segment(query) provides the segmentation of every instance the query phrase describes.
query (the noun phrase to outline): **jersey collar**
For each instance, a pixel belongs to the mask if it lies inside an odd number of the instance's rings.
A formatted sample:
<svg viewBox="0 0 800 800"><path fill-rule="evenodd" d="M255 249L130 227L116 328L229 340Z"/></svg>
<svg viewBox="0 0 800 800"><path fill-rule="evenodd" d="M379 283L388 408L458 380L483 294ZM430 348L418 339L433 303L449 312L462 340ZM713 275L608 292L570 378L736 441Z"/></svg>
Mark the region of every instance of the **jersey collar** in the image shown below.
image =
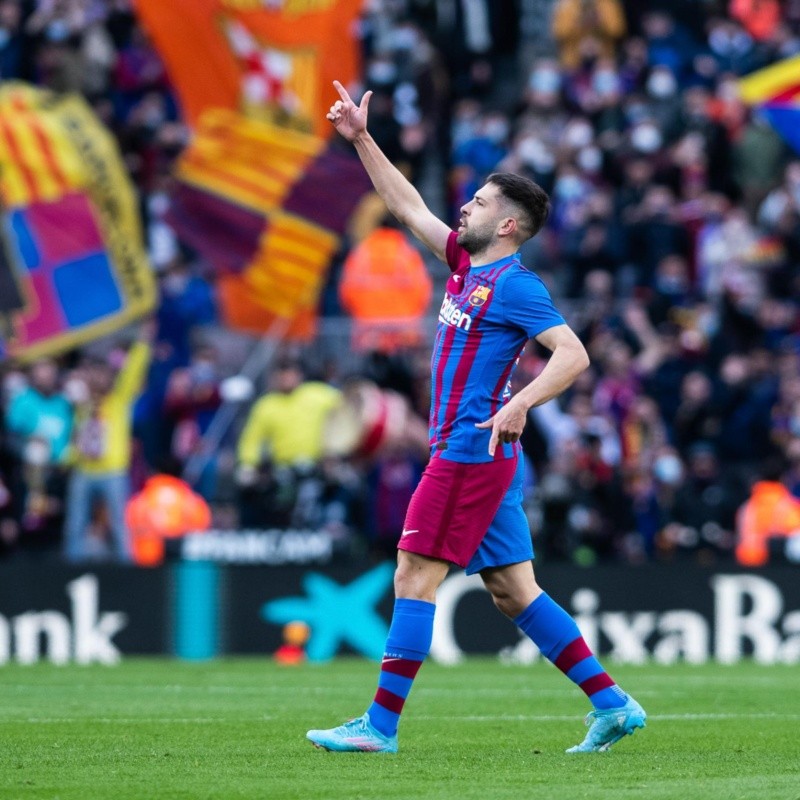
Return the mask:
<svg viewBox="0 0 800 800"><path fill-rule="evenodd" d="M517 252L509 256L504 257L494 262L477 266L470 265L469 271L474 272L488 270L497 268L513 262L520 263L520 253Z"/></svg>

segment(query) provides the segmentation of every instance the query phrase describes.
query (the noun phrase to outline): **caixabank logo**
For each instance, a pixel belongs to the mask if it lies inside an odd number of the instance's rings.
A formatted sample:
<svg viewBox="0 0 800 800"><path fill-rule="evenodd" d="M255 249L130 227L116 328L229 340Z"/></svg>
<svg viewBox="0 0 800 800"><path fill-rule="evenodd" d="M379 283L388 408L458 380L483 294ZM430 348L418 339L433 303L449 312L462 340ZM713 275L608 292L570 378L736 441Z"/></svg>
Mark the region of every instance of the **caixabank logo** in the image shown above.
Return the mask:
<svg viewBox="0 0 800 800"><path fill-rule="evenodd" d="M560 599L573 616L590 648L621 663L639 664L651 661L666 664L682 661L699 664L711 660L732 664L747 656L762 664L800 663L800 609L792 609L782 588L787 583L752 574L712 574L698 570L677 576L670 570L664 570L660 581L648 581L652 594L643 583L641 591L617 588L621 585L608 581L603 589L601 581L576 588ZM486 592L479 577L462 574L449 576L438 592L431 656L442 663L456 663L481 645L472 632L489 629L491 609L484 604L472 604L467 612L464 607L470 595ZM527 663L537 660L540 654L531 641L517 630L516 641L496 651L505 660ZM667 583L674 588L677 583L689 607L670 607ZM652 610L652 598L668 598L659 610ZM792 585L796 588L796 570Z"/></svg>
<svg viewBox="0 0 800 800"><path fill-rule="evenodd" d="M172 655L197 661L225 654L271 655L281 644L284 624L303 620L312 632L306 649L310 661L324 661L345 653L381 659L393 606L391 562L364 570L333 565L324 569L223 566L209 562L181 562L160 570L100 567L89 572L66 568L11 567L0 570L0 663L32 664L38 661L114 664L127 655ZM599 567L588 570L547 564L538 575L557 601L573 615L591 649L623 663L734 662L747 657L764 664L800 662L800 585L798 567L777 567L754 571L713 571L696 567ZM454 571L438 590L431 658L451 664L470 654L483 654L523 663L541 658L533 644L508 620L498 614L479 577Z"/></svg>
<svg viewBox="0 0 800 800"><path fill-rule="evenodd" d="M70 614L57 610L30 610L11 617L0 615L0 665L12 660L22 664L31 664L44 659L56 664L65 664L71 661L81 664L99 663L109 665L119 662L121 654L114 641L116 635L126 627L129 617L122 611L101 611L99 607L99 590L96 576L88 574L68 583L65 588L70 601Z"/></svg>
<svg viewBox="0 0 800 800"><path fill-rule="evenodd" d="M777 570L766 574L714 573L700 569L627 571L613 568L587 571L562 568L554 571L555 596L574 617L590 648L621 663L734 662L749 656L760 663L800 663L800 597L797 592L797 569ZM272 626L302 619L312 630L307 652L311 660L329 660L344 647L374 659L380 659L388 626L387 596L391 600L391 565L382 565L344 584L319 573L308 573L300 580L304 594L270 600L262 608L263 619ZM479 577L454 571L438 590L431 657L441 663L456 663L468 654L496 654L507 661L532 662L540 657L536 646L496 611Z"/></svg>
<svg viewBox="0 0 800 800"><path fill-rule="evenodd" d="M129 654L163 654L170 651L169 637L173 626L168 624L170 584L167 573L163 571L101 566L88 570L56 565L41 565L31 562L17 565L4 565L0 571L0 665L13 662L25 665L43 661L60 665L69 663L113 665Z"/></svg>

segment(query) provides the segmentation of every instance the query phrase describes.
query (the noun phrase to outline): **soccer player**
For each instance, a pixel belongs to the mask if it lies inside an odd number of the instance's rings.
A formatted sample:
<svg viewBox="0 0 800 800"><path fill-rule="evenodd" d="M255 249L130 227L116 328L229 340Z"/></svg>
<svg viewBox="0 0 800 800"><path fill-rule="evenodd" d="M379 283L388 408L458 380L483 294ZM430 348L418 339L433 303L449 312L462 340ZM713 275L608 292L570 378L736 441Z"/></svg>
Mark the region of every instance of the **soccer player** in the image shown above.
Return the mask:
<svg viewBox="0 0 800 800"><path fill-rule="evenodd" d="M590 726L584 740L567 753L602 751L646 724L645 710L610 678L586 645L574 620L537 585L532 565L533 554L530 533L522 507L523 462L519 442L529 409L561 394L589 364L585 348L554 307L542 280L519 264L518 248L541 229L549 211L548 196L536 183L510 173L493 174L462 208L459 229L454 233L427 208L418 192L387 159L366 130L370 92L356 106L340 83L333 83L340 96L326 115L340 134L354 145L376 189L394 215L451 268L433 349L430 424L431 458L408 507L394 580L396 600L375 698L363 716L330 730L311 730L306 735L316 746L333 751L397 752L397 724L413 681L431 645L436 592L453 562L471 573L479 572L498 609L513 620L548 659L583 690L594 707L585 720ZM552 352L539 376L511 398L509 382L519 354L531 337Z"/></svg>

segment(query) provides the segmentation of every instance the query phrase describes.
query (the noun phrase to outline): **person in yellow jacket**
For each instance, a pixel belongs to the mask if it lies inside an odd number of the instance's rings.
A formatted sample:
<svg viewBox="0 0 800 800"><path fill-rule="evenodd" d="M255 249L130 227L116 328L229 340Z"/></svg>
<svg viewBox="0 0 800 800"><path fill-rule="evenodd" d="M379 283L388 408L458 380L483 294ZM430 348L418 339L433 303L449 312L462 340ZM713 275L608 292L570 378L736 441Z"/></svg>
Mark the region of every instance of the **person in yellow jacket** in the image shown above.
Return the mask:
<svg viewBox="0 0 800 800"><path fill-rule="evenodd" d="M626 33L626 22L623 8L619 0L558 0L553 10L552 25L552 35L558 43L561 61L564 67L571 70L580 67L582 56L590 53L597 57L614 58L617 44Z"/></svg>
<svg viewBox="0 0 800 800"><path fill-rule="evenodd" d="M737 542L735 553L737 561L744 566L753 567L763 566L768 563L770 540L776 537L789 537L800 536L800 502L781 481L780 469L777 465L769 465L762 478L753 485L749 499L742 505L737 514Z"/></svg>
<svg viewBox="0 0 800 800"><path fill-rule="evenodd" d="M125 507L130 495L129 472L131 456L131 423L133 404L144 387L151 356L150 327L142 327L143 334L147 341L137 341L130 348L122 366L117 374L107 361L94 361L87 367L86 378L88 397L76 410L70 460L72 465L67 494L64 546L64 557L71 562L85 561L94 555L88 535L94 503L102 500L107 512L115 557L123 563L131 562L131 550L125 520Z"/></svg>
<svg viewBox="0 0 800 800"><path fill-rule="evenodd" d="M325 383L314 381L305 381L303 371L295 361L285 361L279 364L271 376L272 390L257 401L252 408L238 443L239 483L246 485L252 481L259 466L268 458L276 466L291 466L317 464L323 455L323 425L329 413L342 402L341 392Z"/></svg>

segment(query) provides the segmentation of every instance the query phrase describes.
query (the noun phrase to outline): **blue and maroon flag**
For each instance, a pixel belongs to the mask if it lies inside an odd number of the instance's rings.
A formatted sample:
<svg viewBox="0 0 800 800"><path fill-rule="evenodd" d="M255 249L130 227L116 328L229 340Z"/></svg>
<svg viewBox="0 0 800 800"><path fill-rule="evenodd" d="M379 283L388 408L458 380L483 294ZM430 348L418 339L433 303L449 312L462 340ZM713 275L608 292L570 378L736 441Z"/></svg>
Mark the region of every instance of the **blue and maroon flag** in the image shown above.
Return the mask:
<svg viewBox="0 0 800 800"><path fill-rule="evenodd" d="M70 349L115 330L151 311L155 301L155 284L143 247L136 200L112 137L79 96L62 96L10 81L0 91L0 196L3 200L0 255L0 354L24 361Z"/></svg>

